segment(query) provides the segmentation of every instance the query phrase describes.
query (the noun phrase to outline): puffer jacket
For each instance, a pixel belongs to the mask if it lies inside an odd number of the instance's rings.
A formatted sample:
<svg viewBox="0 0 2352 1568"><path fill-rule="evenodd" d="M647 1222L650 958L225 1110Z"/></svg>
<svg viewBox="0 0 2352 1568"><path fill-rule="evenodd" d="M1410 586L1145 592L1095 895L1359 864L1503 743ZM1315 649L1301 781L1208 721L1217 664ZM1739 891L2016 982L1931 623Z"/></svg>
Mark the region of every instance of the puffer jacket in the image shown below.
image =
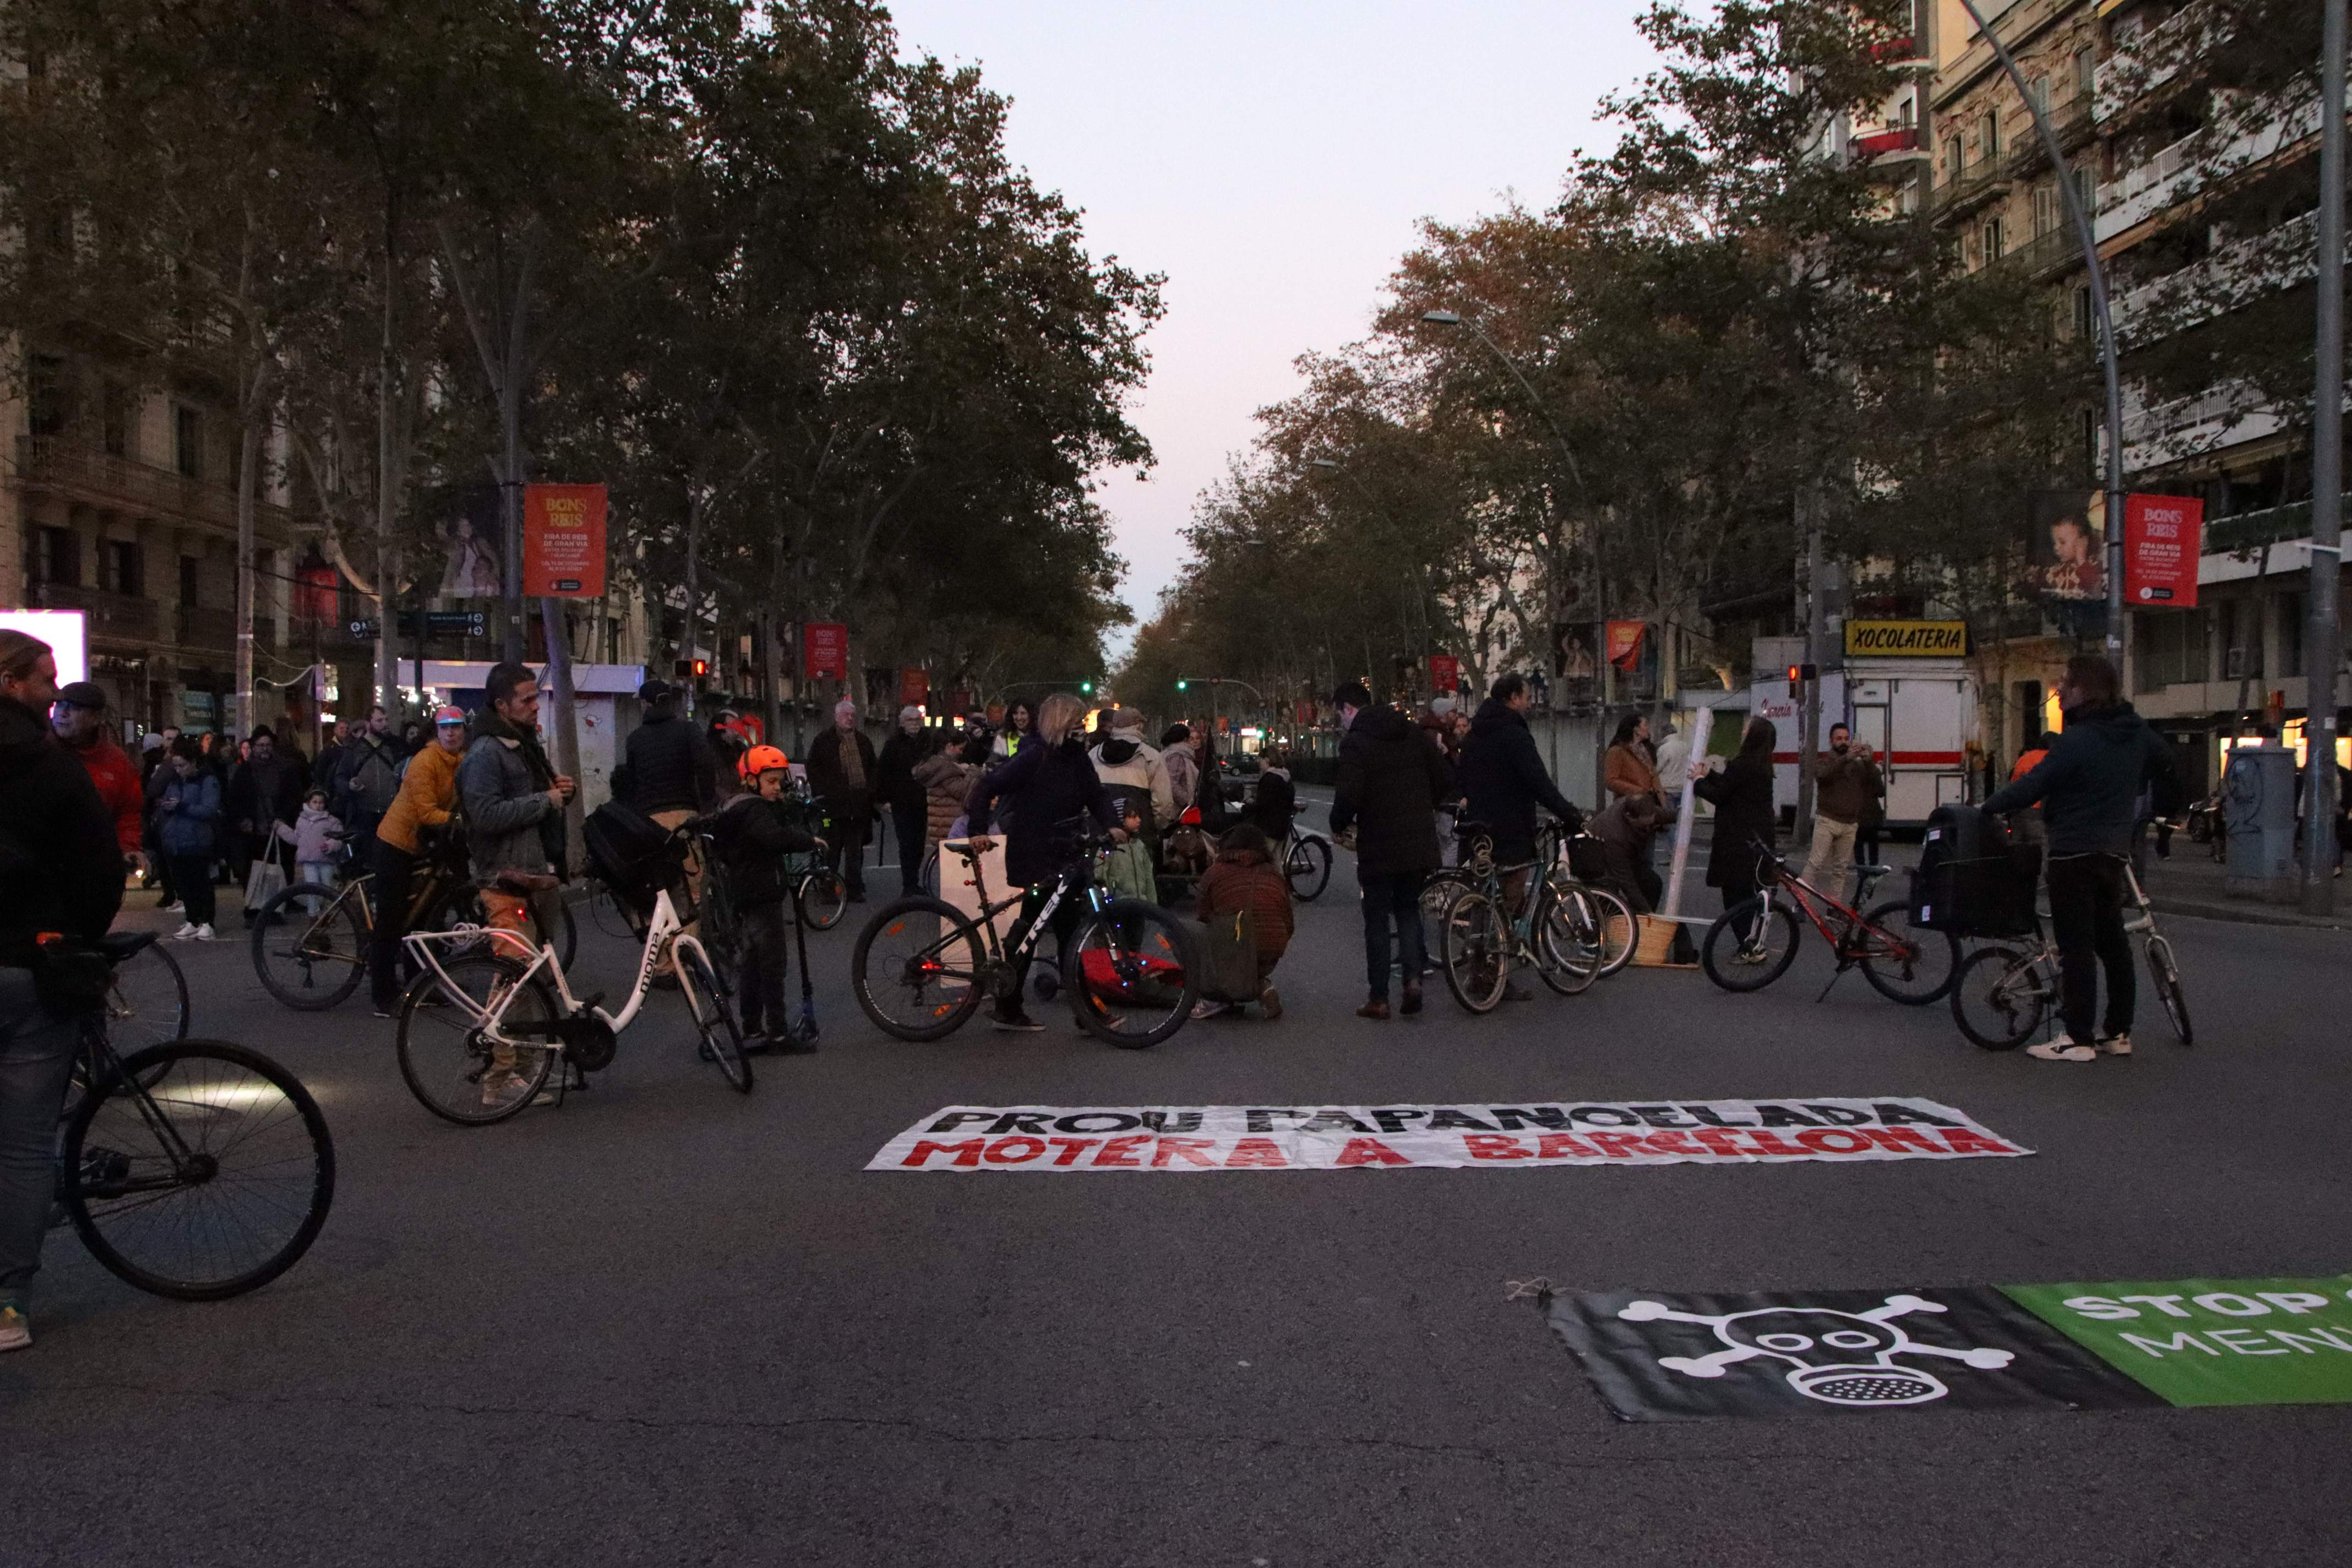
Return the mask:
<svg viewBox="0 0 2352 1568"><path fill-rule="evenodd" d="M950 752L940 752L920 761L912 771L912 776L924 792L929 837L932 844L945 843L954 824L963 814L964 803L981 769L964 763Z"/></svg>
<svg viewBox="0 0 2352 1568"><path fill-rule="evenodd" d="M1295 911L1288 884L1266 855L1253 848L1222 851L1195 889L1195 913L1204 922L1219 912L1241 909L1250 910L1255 945L1261 963L1269 968L1283 955L1295 931Z"/></svg>
<svg viewBox="0 0 2352 1568"><path fill-rule="evenodd" d="M1088 754L1106 787L1128 799L1130 809L1148 803L1148 809L1135 813L1144 817L1144 832L1154 835L1174 823L1175 810L1173 790L1161 754L1156 749L1131 740L1112 739L1094 748Z"/></svg>
<svg viewBox="0 0 2352 1568"><path fill-rule="evenodd" d="M294 847L297 864L331 864L336 859L347 836L342 824L332 813L305 806L290 827L281 823L275 827L278 839Z"/></svg>
<svg viewBox="0 0 2352 1568"><path fill-rule="evenodd" d="M717 798L717 758L700 731L673 710L656 710L628 736L625 747L633 805L648 815L664 810L703 810Z"/></svg>
<svg viewBox="0 0 2352 1568"><path fill-rule="evenodd" d="M457 778L463 753L445 751L437 742L428 742L410 761L398 795L378 827L378 841L412 855L421 853L420 829L446 825L452 817L457 802Z"/></svg>
<svg viewBox="0 0 2352 1568"><path fill-rule="evenodd" d="M184 779L176 776L165 785L161 797L159 829L163 853L173 857L210 857L217 850L217 830L222 810L222 784L217 775L203 767Z"/></svg>

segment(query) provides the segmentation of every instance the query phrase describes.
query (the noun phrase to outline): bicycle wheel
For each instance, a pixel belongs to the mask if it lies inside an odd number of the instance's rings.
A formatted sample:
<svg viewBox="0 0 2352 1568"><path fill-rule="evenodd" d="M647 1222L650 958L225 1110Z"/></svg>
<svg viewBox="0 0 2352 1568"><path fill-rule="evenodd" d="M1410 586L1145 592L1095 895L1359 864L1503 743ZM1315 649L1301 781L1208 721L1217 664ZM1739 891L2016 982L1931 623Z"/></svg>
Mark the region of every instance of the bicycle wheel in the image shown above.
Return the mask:
<svg viewBox="0 0 2352 1568"><path fill-rule="evenodd" d="M1285 873L1294 897L1302 902L1311 902L1326 889L1331 869L1332 857L1330 846L1319 838L1301 837L1294 840L1286 858Z"/></svg>
<svg viewBox="0 0 2352 1568"><path fill-rule="evenodd" d="M678 952L688 1004L706 1056L716 1062L730 1085L740 1093L749 1093L752 1086L752 1068L744 1051L740 1027L704 950L698 942L680 945Z"/></svg>
<svg viewBox="0 0 2352 1568"><path fill-rule="evenodd" d="M1602 959L1600 936L1592 908L1582 889L1561 889L1548 885L1538 894L1539 902L1534 917L1534 943L1539 974L1549 987L1564 996L1581 994L1601 977Z"/></svg>
<svg viewBox="0 0 2352 1568"><path fill-rule="evenodd" d="M1200 972L1185 924L1167 910L1140 900L1118 899L1081 922L1062 952L1062 983L1080 1024L1101 1039L1127 1049L1147 1048L1170 1037L1186 1023L1200 996Z"/></svg>
<svg viewBox="0 0 2352 1568"><path fill-rule="evenodd" d="M1608 977L1620 972L1631 963L1639 944L1640 922L1629 902L1620 894L1606 887L1587 885L1584 889L1592 905L1601 952L1601 977Z"/></svg>
<svg viewBox="0 0 2352 1568"><path fill-rule="evenodd" d="M319 1233L331 1204L336 1173L332 1141L316 1101L290 1072L263 1055L225 1041L183 1040L138 1052L121 1061L122 1071L93 1089L65 1128L58 1196L83 1244L104 1268L138 1289L183 1300L218 1300L249 1291L278 1277L299 1258Z"/></svg>
<svg viewBox="0 0 2352 1568"><path fill-rule="evenodd" d="M513 1116L534 1100L554 1064L555 1049L528 1041L549 1039L560 1009L552 988L538 975L519 984L522 964L485 952L440 957L446 984L429 969L413 984L404 998L397 1023L397 1055L404 1079L418 1101L438 1117L466 1126L488 1125ZM487 1038L484 1016L501 1005L497 1029L509 1044Z"/></svg>
<svg viewBox="0 0 2352 1568"><path fill-rule="evenodd" d="M804 877L796 892L795 902L800 917L809 928L821 931L829 930L839 923L847 910L848 899L845 883L837 874L827 869L820 868Z"/></svg>
<svg viewBox="0 0 2352 1568"><path fill-rule="evenodd" d="M1710 926L1702 946L1702 964L1709 978L1722 988L1738 994L1759 991L1780 978L1790 966L1802 932L1794 911L1760 895L1734 906ZM1737 932L1743 924L1750 927L1750 941L1743 947Z"/></svg>
<svg viewBox="0 0 2352 1568"><path fill-rule="evenodd" d="M2167 1016L2181 1045L2187 1047L2194 1044L2193 1029L2185 996L2168 942L2160 935L2151 935L2147 942L2147 954L2153 984Z"/></svg>
<svg viewBox="0 0 2352 1568"><path fill-rule="evenodd" d="M1448 987L1460 1005L1475 1015L1490 1012L1504 997L1513 937L1506 918L1486 893L1473 890L1450 903L1439 929L1439 959Z"/></svg>
<svg viewBox="0 0 2352 1568"><path fill-rule="evenodd" d="M1420 912L1424 920L1442 921L1453 902L1459 898L1475 890L1475 885L1466 873L1449 868L1432 873L1423 883L1419 896Z"/></svg>
<svg viewBox="0 0 2352 1568"><path fill-rule="evenodd" d="M1949 1005L1957 1025L1969 1039L1986 1050L2009 1050L2025 1042L2040 1026L2052 997L2036 963L2014 950L1993 947L1972 952L1960 964L1949 993Z"/></svg>
<svg viewBox="0 0 2352 1568"><path fill-rule="evenodd" d="M368 968L369 934L359 902L362 893L299 882L281 890L262 907L250 933L252 962L266 990L284 1005L303 1011L323 1010L340 1004L356 990Z"/></svg>
<svg viewBox="0 0 2352 1568"><path fill-rule="evenodd" d="M919 897L897 900L877 912L860 933L853 952L853 985L862 1010L879 1029L901 1040L928 1041L942 1038L966 1022L982 1001L989 967L979 930L957 910L941 900Z"/></svg>
<svg viewBox="0 0 2352 1568"><path fill-rule="evenodd" d="M184 976L165 945L152 942L113 969L106 1004L107 1039L118 1055L123 1056L186 1037L190 1018L189 993Z"/></svg>
<svg viewBox="0 0 2352 1568"><path fill-rule="evenodd" d="M1959 961L1958 944L1950 932L1912 926L1907 900L1893 899L1867 911L1864 919L1876 932L1865 932L1864 939L1873 949L1859 960L1867 983L1889 999L1909 1005L1927 1005L1946 996L1958 978Z"/></svg>

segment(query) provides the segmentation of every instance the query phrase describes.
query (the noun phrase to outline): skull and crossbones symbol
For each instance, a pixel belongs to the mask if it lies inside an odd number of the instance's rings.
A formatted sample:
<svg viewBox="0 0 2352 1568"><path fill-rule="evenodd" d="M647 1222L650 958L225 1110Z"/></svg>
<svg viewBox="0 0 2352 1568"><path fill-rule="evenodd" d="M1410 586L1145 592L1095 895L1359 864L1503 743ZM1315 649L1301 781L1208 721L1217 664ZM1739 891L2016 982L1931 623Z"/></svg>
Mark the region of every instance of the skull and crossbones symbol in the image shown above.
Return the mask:
<svg viewBox="0 0 2352 1568"><path fill-rule="evenodd" d="M1708 1325L1727 1348L1701 1357L1662 1356L1658 1364L1696 1378L1720 1378L1727 1366L1757 1357L1774 1357L1790 1363L1786 1381L1807 1398L1845 1406L1917 1405L1943 1397L1948 1386L1930 1373L1895 1362L1899 1355L1928 1355L1958 1361L1976 1369L2005 1368L2013 1358L2011 1351L1993 1348L1953 1349L1918 1342L1890 1321L1913 1312L1944 1313L1947 1307L1914 1295L1897 1294L1867 1311L1851 1312L1827 1308L1767 1308L1717 1315L1688 1313L1651 1300L1633 1300L1616 1314L1628 1321L1676 1321Z"/></svg>

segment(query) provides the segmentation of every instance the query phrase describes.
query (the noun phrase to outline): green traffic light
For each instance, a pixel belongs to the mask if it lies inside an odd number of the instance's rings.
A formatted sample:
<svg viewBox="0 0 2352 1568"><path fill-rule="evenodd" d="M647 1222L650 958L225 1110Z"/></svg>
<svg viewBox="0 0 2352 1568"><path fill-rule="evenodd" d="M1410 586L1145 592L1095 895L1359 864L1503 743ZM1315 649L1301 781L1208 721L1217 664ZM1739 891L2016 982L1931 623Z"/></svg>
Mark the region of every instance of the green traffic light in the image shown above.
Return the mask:
<svg viewBox="0 0 2352 1568"><path fill-rule="evenodd" d="M1189 680L1181 678L1176 683L1176 689L1181 692L1189 689Z"/></svg>
<svg viewBox="0 0 2352 1568"><path fill-rule="evenodd" d="M1094 683L1090 681L1082 681L1081 686L1082 694L1091 695L1094 689Z"/></svg>

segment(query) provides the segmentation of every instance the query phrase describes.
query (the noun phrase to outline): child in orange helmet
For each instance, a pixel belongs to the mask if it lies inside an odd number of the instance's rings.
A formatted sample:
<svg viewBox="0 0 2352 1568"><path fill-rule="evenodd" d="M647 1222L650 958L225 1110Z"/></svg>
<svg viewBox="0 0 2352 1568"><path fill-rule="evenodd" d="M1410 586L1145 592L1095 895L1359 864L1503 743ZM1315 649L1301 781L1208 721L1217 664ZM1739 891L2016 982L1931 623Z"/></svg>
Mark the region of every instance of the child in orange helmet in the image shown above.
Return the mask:
<svg viewBox="0 0 2352 1568"><path fill-rule="evenodd" d="M772 745L749 748L737 765L746 789L721 808L714 833L719 859L742 931L740 997L740 1022L747 1049L814 1050L814 1043L788 1043L784 985L788 963L783 906L793 888L783 861L785 856L824 850L824 841L810 835L782 802L790 776L785 753Z"/></svg>

